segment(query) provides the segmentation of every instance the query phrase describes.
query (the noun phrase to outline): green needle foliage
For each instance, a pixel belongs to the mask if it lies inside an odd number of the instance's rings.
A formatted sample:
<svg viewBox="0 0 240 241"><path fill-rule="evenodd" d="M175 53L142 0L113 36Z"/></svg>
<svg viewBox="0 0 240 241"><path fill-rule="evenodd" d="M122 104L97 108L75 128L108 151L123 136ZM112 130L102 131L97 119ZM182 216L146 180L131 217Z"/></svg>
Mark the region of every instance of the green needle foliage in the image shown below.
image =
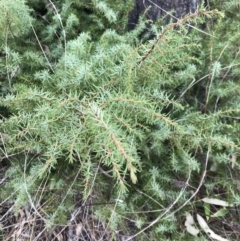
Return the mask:
<svg viewBox="0 0 240 241"><path fill-rule="evenodd" d="M172 233L172 240L198 240L193 236L184 231L185 212L196 212L205 215L200 200L205 197L212 197L239 204L236 184L239 167L237 162L240 150L239 131L240 94L239 69L240 60L239 37L239 2L213 0L209 8L221 7L220 11L201 9L197 13L186 16L176 23L171 23L158 29L156 38L142 43L139 36L144 28L144 20L131 32L126 31L127 17L133 5L132 1L49 1L21 0L9 1L1 0L0 5L0 95L0 110L1 158L10 165L5 175L7 182L1 190L0 201L9 200L14 203L15 211L28 204L42 215L48 228L58 224L65 224L75 207L75 196L80 195L84 203L104 203L92 207L92 214L107 224L108 229L121 231L130 235L140 232L137 240L169 240ZM157 219L156 225L148 225ZM202 234L199 240L206 240ZM122 204L115 199L122 199Z"/></svg>

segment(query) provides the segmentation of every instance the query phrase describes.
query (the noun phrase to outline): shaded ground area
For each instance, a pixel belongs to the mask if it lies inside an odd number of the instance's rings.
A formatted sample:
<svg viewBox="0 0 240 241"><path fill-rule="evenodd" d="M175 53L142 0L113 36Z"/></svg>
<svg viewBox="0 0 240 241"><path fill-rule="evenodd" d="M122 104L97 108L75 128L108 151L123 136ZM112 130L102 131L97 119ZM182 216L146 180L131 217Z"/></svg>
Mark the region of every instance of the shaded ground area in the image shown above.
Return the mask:
<svg viewBox="0 0 240 241"><path fill-rule="evenodd" d="M75 207L73 211L69 212L69 218L66 225L51 225L44 211L44 205L39 207L31 205L30 203L24 207L22 207L16 211L14 208L14 202L7 200L0 200L0 240L7 241L74 241L97 241L101 240L104 241L115 240L123 241L130 237L121 230L111 231L110 230L107 223L101 221L94 216L92 210L92 205L82 201L81 193L75 196ZM6 185L8 181L4 176L9 166L2 162L0 165L0 190L4 191L4 185ZM88 201L92 203L92 200Z"/></svg>
<svg viewBox="0 0 240 241"><path fill-rule="evenodd" d="M44 211L44 205L41 207L36 207L29 204L14 211L14 203L7 200L0 200L0 240L7 241L71 241L109 241L113 240L120 241L124 241L131 237L122 230L111 231L108 226L108 224L96 218L93 214L93 209L91 204L95 200L89 200L89 204L83 201L80 193L75 196L75 207L73 211L69 212L69 218L65 225L50 224L50 221ZM226 208L228 213L226 216L222 217L221 215L210 218L208 224L210 228L223 237L227 237L231 240L239 240L240 236L240 226L238 222L239 213L238 206ZM0 172L0 190L3 190L8 181L3 177L8 167L7 165L1 165ZM126 224L132 235L138 232L132 223L126 221ZM217 213L217 211L222 210L222 208L214 205L211 208L212 213ZM184 232L185 228L183 222L179 224L179 232ZM200 209L195 211L195 214L201 212L202 217L206 211ZM137 236L134 240L138 240Z"/></svg>

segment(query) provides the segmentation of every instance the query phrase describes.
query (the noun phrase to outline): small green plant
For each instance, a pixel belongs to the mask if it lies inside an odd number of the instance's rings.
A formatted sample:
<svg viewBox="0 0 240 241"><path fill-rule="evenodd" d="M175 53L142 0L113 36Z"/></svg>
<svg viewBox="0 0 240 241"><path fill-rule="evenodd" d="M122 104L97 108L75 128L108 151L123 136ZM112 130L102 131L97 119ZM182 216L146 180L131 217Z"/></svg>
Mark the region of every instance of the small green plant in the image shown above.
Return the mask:
<svg viewBox="0 0 240 241"><path fill-rule="evenodd" d="M44 228L49 231L64 224L70 233L73 222L85 224L85 230L95 230L90 224L99 226L98 239L116 240L119 234L130 240L135 237L139 240L207 240L209 234L192 235L183 224L190 213L201 215L204 219L227 223L240 221L227 209L234 203L238 204L238 159L240 147L239 140L239 62L239 7L234 0L222 5L221 11L202 9L158 30L156 38L142 43L138 36L145 27L143 20L132 32L126 32L127 17L133 2L113 1L69 1L41 3L37 1L20 1L1 1L0 6L0 39L1 43L0 56L1 71L0 76L1 93L0 102L0 143L1 157L8 167L4 172L5 181L0 193L0 203L10 202L16 215L24 208L43 222ZM217 206L220 202L202 201L205 197L225 201L229 206ZM219 228L214 228L211 238L216 234L227 237ZM75 227L80 236L80 226ZM218 6L219 0L212 3ZM200 229L203 222L199 221Z"/></svg>

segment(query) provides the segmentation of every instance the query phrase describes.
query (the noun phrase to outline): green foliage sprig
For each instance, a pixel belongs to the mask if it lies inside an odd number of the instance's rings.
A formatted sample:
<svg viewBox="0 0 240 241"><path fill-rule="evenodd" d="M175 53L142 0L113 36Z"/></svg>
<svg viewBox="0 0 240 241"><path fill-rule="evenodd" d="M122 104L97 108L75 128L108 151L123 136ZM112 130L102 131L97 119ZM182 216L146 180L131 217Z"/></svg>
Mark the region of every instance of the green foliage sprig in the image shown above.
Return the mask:
<svg viewBox="0 0 240 241"><path fill-rule="evenodd" d="M38 5L38 1L26 1L2 1L0 24L2 28L0 34L2 55L0 60L1 70L1 107L9 111L9 116L2 113L0 121L1 147L2 154L11 164L6 174L8 181L1 194L1 198L14 200L15 210L29 202L46 221L46 225L50 228L58 222L66 223L70 212L74 210L74 196L80 193L84 202L109 203L109 200L122 199L123 203L116 203L112 206L100 205L93 208L92 213L113 230L121 229L129 233L140 231L142 239L156 240L166 238L169 231L173 232L174 238L179 237L179 225L185 217L185 211L201 212L197 202L207 195L221 195L217 192L224 190L224 198L233 203L236 197L234 179L230 179L228 169L232 165L234 155L238 156L240 147L238 135L239 129L239 70L238 37L239 33L228 18L236 11L236 4L226 4L227 28L221 12L201 10L160 29L157 38L143 43L137 38L145 26L143 20L134 31L126 33L125 28L128 13L132 4L128 0L126 5L119 1L121 8L117 9L115 1L67 1ZM197 31L201 26L194 26L189 33L187 26L193 22L206 23L204 31ZM218 165L217 177L212 177L210 165ZM184 233L181 240L195 240L188 234ZM198 192L206 180L205 193ZM234 177L239 167L237 163L235 169L231 171ZM135 225L132 231L129 224L126 220ZM18 65L18 72L13 73ZM176 214L172 208L179 210ZM226 37L219 37L224 33ZM152 220L163 221L158 223ZM217 184L217 190L213 186Z"/></svg>

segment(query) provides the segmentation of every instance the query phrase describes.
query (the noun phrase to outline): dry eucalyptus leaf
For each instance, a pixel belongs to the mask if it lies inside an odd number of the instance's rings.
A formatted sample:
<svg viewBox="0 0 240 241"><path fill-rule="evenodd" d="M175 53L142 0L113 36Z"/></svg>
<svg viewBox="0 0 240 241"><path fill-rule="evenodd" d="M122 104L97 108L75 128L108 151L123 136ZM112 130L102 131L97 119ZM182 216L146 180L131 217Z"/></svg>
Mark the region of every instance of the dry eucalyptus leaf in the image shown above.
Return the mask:
<svg viewBox="0 0 240 241"><path fill-rule="evenodd" d="M226 207L233 206L228 203L228 202L221 200L213 198L203 198L202 200L203 202L215 205Z"/></svg>
<svg viewBox="0 0 240 241"><path fill-rule="evenodd" d="M187 213L186 217L185 226L189 225L193 225L195 223L193 218L191 214L189 213Z"/></svg>
<svg viewBox="0 0 240 241"><path fill-rule="evenodd" d="M237 158L237 154L235 153L233 153L231 158L232 166L232 170L234 168Z"/></svg>
<svg viewBox="0 0 240 241"><path fill-rule="evenodd" d="M218 241L230 241L228 240L224 238L223 238L212 231L209 227L206 221L198 214L197 215L197 219L200 226L203 230L210 238L215 240Z"/></svg>
<svg viewBox="0 0 240 241"><path fill-rule="evenodd" d="M82 223L78 223L80 224L77 224L76 229L76 236L80 236L80 235L82 232L83 227Z"/></svg>
<svg viewBox="0 0 240 241"><path fill-rule="evenodd" d="M200 231L193 226L191 226L195 223L193 218L191 214L189 212L186 217L185 225L186 227L187 232L193 235L193 236L197 236L199 232Z"/></svg>
<svg viewBox="0 0 240 241"><path fill-rule="evenodd" d="M216 212L213 214L209 216L213 217L220 217L224 216L228 213L229 213L228 209L224 208L219 209L217 212Z"/></svg>
<svg viewBox="0 0 240 241"><path fill-rule="evenodd" d="M217 171L217 163L215 162L211 165L210 170L210 171L215 172Z"/></svg>
<svg viewBox="0 0 240 241"><path fill-rule="evenodd" d="M234 181L236 185L237 190L240 191L240 180L234 180Z"/></svg>

